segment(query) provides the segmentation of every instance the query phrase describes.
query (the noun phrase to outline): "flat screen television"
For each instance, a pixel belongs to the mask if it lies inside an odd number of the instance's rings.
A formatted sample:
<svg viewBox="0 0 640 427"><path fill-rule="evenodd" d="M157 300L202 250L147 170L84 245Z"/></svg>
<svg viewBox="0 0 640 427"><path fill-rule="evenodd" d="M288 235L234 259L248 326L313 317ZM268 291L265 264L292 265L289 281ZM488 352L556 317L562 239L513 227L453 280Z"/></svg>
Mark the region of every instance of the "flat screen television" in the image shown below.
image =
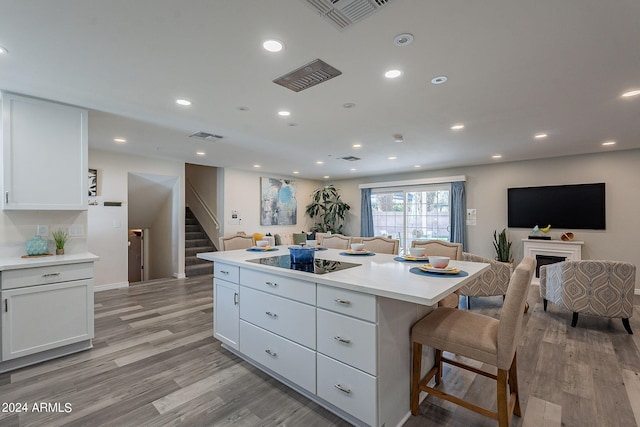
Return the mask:
<svg viewBox="0 0 640 427"><path fill-rule="evenodd" d="M550 224L552 228L573 229L587 229L602 230L606 229L605 202L605 183L588 184L568 185L515 188L508 188L508 228L533 228L536 224L541 228Z"/></svg>

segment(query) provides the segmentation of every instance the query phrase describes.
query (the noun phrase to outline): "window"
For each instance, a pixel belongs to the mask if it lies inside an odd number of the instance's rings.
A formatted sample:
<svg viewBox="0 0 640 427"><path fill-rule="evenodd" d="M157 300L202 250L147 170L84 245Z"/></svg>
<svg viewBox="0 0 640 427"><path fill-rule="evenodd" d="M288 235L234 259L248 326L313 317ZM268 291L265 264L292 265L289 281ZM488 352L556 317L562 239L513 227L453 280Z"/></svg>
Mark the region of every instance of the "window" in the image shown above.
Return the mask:
<svg viewBox="0 0 640 427"><path fill-rule="evenodd" d="M414 240L438 239L446 241L450 241L450 184L441 184L400 189L373 189L371 199L374 230L374 235L387 235L400 240L400 247L401 253L405 253Z"/></svg>

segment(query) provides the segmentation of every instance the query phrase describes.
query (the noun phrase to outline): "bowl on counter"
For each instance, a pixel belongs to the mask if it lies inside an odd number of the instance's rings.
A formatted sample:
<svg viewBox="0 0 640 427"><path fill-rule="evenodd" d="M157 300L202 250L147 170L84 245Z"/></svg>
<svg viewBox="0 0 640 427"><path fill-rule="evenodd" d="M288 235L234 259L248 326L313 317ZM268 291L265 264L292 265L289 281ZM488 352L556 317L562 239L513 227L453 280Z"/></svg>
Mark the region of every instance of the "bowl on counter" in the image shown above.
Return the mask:
<svg viewBox="0 0 640 427"><path fill-rule="evenodd" d="M409 247L409 252L412 257L420 258L424 256L425 252L425 249L420 247L411 247L410 249Z"/></svg>
<svg viewBox="0 0 640 427"><path fill-rule="evenodd" d="M354 251L364 251L364 244L362 243L353 243L355 244L351 244L351 250Z"/></svg>

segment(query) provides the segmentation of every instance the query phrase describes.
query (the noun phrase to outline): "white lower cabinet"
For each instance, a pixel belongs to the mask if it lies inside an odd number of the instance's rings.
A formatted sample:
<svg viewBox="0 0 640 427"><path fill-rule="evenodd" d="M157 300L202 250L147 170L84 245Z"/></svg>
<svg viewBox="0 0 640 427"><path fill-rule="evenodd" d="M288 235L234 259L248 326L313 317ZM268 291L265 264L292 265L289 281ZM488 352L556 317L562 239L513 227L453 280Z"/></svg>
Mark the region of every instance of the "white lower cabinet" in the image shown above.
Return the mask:
<svg viewBox="0 0 640 427"><path fill-rule="evenodd" d="M33 354L93 338L93 299L92 280L78 280L71 282L14 289L1 292L3 304L2 319L2 360L5 361Z"/></svg>
<svg viewBox="0 0 640 427"><path fill-rule="evenodd" d="M377 420L377 378L345 364L318 353L317 358L317 395L328 402L372 426L378 425Z"/></svg>
<svg viewBox="0 0 640 427"><path fill-rule="evenodd" d="M315 361L316 355L315 351L241 320L240 325L241 342L240 351L255 361L312 393L316 391Z"/></svg>
<svg viewBox="0 0 640 427"><path fill-rule="evenodd" d="M215 305L214 312L214 337L218 339L225 344L234 349L239 349L239 284L216 278L214 280L214 301Z"/></svg>

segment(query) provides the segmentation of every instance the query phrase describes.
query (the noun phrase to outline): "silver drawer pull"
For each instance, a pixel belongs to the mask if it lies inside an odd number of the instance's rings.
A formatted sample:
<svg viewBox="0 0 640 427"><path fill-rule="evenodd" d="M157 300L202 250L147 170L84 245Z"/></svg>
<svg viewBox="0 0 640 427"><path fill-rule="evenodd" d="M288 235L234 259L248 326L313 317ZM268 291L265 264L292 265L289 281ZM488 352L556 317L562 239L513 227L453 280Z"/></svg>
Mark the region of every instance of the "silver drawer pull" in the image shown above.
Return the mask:
<svg viewBox="0 0 640 427"><path fill-rule="evenodd" d="M342 343L349 344L351 343L351 340L343 338L339 336L334 336L334 339Z"/></svg>
<svg viewBox="0 0 640 427"><path fill-rule="evenodd" d="M220 273L228 275L229 273L229 271L220 270Z"/></svg>
<svg viewBox="0 0 640 427"><path fill-rule="evenodd" d="M273 287L277 287L278 285L279 284L272 282L268 281L264 283L267 285Z"/></svg>
<svg viewBox="0 0 640 427"><path fill-rule="evenodd" d="M43 274L43 277L47 278L48 277L55 277L60 276L61 273L57 272L59 273L49 273Z"/></svg>
<svg viewBox="0 0 640 427"><path fill-rule="evenodd" d="M271 356L273 357L277 357L277 353L270 350L271 349L266 349L265 352Z"/></svg>
<svg viewBox="0 0 640 427"><path fill-rule="evenodd" d="M351 390L347 388L346 388L339 384L335 384L334 387L347 394L350 394L351 392Z"/></svg>
<svg viewBox="0 0 640 427"><path fill-rule="evenodd" d="M333 300L337 303L347 305L351 305L351 301L347 300L337 299Z"/></svg>
<svg viewBox="0 0 640 427"><path fill-rule="evenodd" d="M267 311L267 312L264 313L270 317L275 318L277 318L278 317L276 313L272 313Z"/></svg>

